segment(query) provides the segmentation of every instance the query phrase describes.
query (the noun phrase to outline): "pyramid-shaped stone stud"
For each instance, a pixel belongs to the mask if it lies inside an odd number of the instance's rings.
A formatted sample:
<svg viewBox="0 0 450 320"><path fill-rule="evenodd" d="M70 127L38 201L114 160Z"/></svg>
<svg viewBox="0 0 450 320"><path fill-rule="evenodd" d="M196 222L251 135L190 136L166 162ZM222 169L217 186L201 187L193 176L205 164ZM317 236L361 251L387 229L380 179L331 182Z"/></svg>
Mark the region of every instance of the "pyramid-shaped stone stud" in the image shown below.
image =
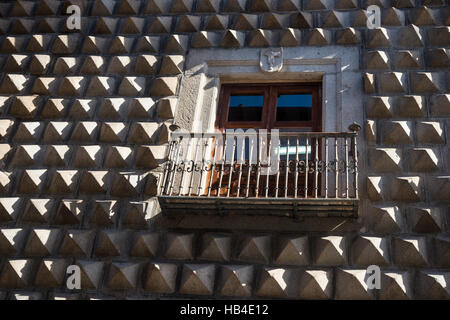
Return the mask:
<svg viewBox="0 0 450 320"><path fill-rule="evenodd" d="M24 171L18 186L17 192L23 194L40 194L44 186L45 181L47 176L47 170L43 169L29 169Z"/></svg>
<svg viewBox="0 0 450 320"><path fill-rule="evenodd" d="M158 16L154 17L150 24L147 32L150 34L168 34L171 32L172 18L173 17L161 16Z"/></svg>
<svg viewBox="0 0 450 320"><path fill-rule="evenodd" d="M11 173L2 171L0 171L0 194L5 194L9 192L11 185Z"/></svg>
<svg viewBox="0 0 450 320"><path fill-rule="evenodd" d="M156 74L157 71L158 59L156 56L152 55L141 55L136 58L135 71L136 73L141 74L152 74L150 75Z"/></svg>
<svg viewBox="0 0 450 320"><path fill-rule="evenodd" d="M82 216L84 212L84 200L76 200L64 199L59 203L54 220L54 223L60 225L69 225L80 224Z"/></svg>
<svg viewBox="0 0 450 320"><path fill-rule="evenodd" d="M9 164L13 167L27 167L35 165L39 160L41 153L41 147L37 145L20 145L15 148L14 154Z"/></svg>
<svg viewBox="0 0 450 320"><path fill-rule="evenodd" d="M366 282L367 275L366 273L366 269L349 269L337 268L335 275L336 278L335 299L342 300L356 299L361 300L365 300L374 299L373 295L370 291Z"/></svg>
<svg viewBox="0 0 450 320"><path fill-rule="evenodd" d="M378 51L370 51L366 53L364 57L365 61L365 68L368 69L389 69L389 64L388 57L385 51L381 51L377 50Z"/></svg>
<svg viewBox="0 0 450 320"><path fill-rule="evenodd" d="M282 265L308 265L310 261L309 245L308 236L295 236L293 237L282 237L279 241L279 245L278 249L276 253L274 263Z"/></svg>
<svg viewBox="0 0 450 320"><path fill-rule="evenodd" d="M396 43L399 47L407 48L422 47L424 45L422 36L419 29L416 25L412 24L401 28L398 33L398 37Z"/></svg>
<svg viewBox="0 0 450 320"><path fill-rule="evenodd" d="M428 38L430 45L440 47L447 47L450 42L449 36L450 30L449 32L448 27L437 27L433 28L429 28L428 31Z"/></svg>
<svg viewBox="0 0 450 320"><path fill-rule="evenodd" d="M128 117L131 118L141 118L139 119L146 118L153 118L155 104L153 99L151 98L132 98L130 101L128 108Z"/></svg>
<svg viewBox="0 0 450 320"><path fill-rule="evenodd" d="M420 201L422 196L422 182L420 176L410 176L406 177L397 177L392 179L391 186L391 195L392 199L396 201L415 202Z"/></svg>
<svg viewBox="0 0 450 320"><path fill-rule="evenodd" d="M234 30L226 30L220 42L220 46L222 47L229 48L239 48L244 46L245 39L245 35L243 32Z"/></svg>
<svg viewBox="0 0 450 320"><path fill-rule="evenodd" d="M190 12L193 8L194 0L172 0L172 4L170 9L170 13L186 13Z"/></svg>
<svg viewBox="0 0 450 320"><path fill-rule="evenodd" d="M375 78L374 74L370 73L364 73L363 76L364 88L364 92L368 94L372 94L376 92L375 82Z"/></svg>
<svg viewBox="0 0 450 320"><path fill-rule="evenodd" d="M221 0L199 0L197 5L196 12L209 13L219 12Z"/></svg>
<svg viewBox="0 0 450 320"><path fill-rule="evenodd" d="M164 51L166 53L183 53L188 50L189 44L189 37L186 35L184 35L173 34L168 37Z"/></svg>
<svg viewBox="0 0 450 320"><path fill-rule="evenodd" d="M41 135L44 127L44 123L42 122L20 122L16 132L13 139L14 142L23 143L31 143L37 141Z"/></svg>
<svg viewBox="0 0 450 320"><path fill-rule="evenodd" d="M103 17L99 17L96 22L95 27L92 32L94 34L110 35L114 33L115 32L118 21L119 20L115 18Z"/></svg>
<svg viewBox="0 0 450 320"><path fill-rule="evenodd" d="M106 52L106 47L109 42L107 37L93 36L87 36L84 41L81 50L82 53L87 54L100 54Z"/></svg>
<svg viewBox="0 0 450 320"><path fill-rule="evenodd" d="M409 167L411 171L420 172L429 172L438 170L440 166L440 162L439 154L435 150L428 148L414 148L409 151Z"/></svg>
<svg viewBox="0 0 450 320"><path fill-rule="evenodd" d="M141 145L137 147L136 154L136 167L142 168L146 168L151 169L156 168L165 161L166 157L167 150L167 146L145 146Z"/></svg>
<svg viewBox="0 0 450 320"><path fill-rule="evenodd" d="M283 29L289 26L290 24L290 15L288 14L283 14L267 13L263 15L263 16L261 28L264 29L271 29L269 30L278 29Z"/></svg>
<svg viewBox="0 0 450 320"><path fill-rule="evenodd" d="M391 47L392 45L390 39L390 37L386 28L377 28L375 29L371 29L367 30L367 46L368 48L372 48Z"/></svg>
<svg viewBox="0 0 450 320"><path fill-rule="evenodd" d="M72 73L74 73L79 63L80 58L70 57L61 57L57 59L55 64L53 68L53 73L66 75Z"/></svg>
<svg viewBox="0 0 450 320"><path fill-rule="evenodd" d="M128 100L123 98L104 98L101 104L98 112L98 116L103 119L118 119L126 117L126 110L128 102Z"/></svg>
<svg viewBox="0 0 450 320"><path fill-rule="evenodd" d="M148 221L151 217L154 206L154 202L150 201L142 201L138 202L128 202L126 210L122 211L122 215L121 220L123 226L132 227L136 227L140 228L146 226Z"/></svg>
<svg viewBox="0 0 450 320"><path fill-rule="evenodd" d="M111 195L116 196L125 197L123 196L134 197L139 196L141 187L145 177L141 174L134 172L113 172L113 178L111 191Z"/></svg>
<svg viewBox="0 0 450 320"><path fill-rule="evenodd" d="M81 272L81 287L87 289L96 289L100 286L100 282L102 278L104 266L104 262L100 261L84 260L77 260L76 263L80 268Z"/></svg>
<svg viewBox="0 0 450 320"><path fill-rule="evenodd" d="M53 37L49 34L39 35L37 35L36 34L31 36L30 40L27 45L25 49L28 52L44 52L42 53L48 52L49 46L50 43Z"/></svg>
<svg viewBox="0 0 450 320"><path fill-rule="evenodd" d="M295 297L298 290L298 286L299 274L298 270L294 269L275 268L267 267L263 267L261 272L256 290L256 295L263 297L282 298L286 298Z"/></svg>
<svg viewBox="0 0 450 320"><path fill-rule="evenodd" d="M229 16L227 15L223 15L215 14L205 17L205 19L204 30L211 31L216 31L223 30L227 29L229 22Z"/></svg>
<svg viewBox="0 0 450 320"><path fill-rule="evenodd" d="M22 93L25 89L29 81L29 77L27 76L16 74L6 74L0 86L0 93L10 94L19 93L17 94Z"/></svg>
<svg viewBox="0 0 450 320"><path fill-rule="evenodd" d="M432 93L440 91L440 82L439 75L435 73L427 72L415 72L411 74L411 92L419 94L428 93Z"/></svg>
<svg viewBox="0 0 450 320"><path fill-rule="evenodd" d="M245 11L246 7L246 0L226 0L225 2L224 11L227 12L240 12Z"/></svg>
<svg viewBox="0 0 450 320"><path fill-rule="evenodd" d="M175 32L182 33L191 33L199 31L200 28L201 18L200 16L188 15L182 15L178 20L178 24L176 28L175 27Z"/></svg>
<svg viewBox="0 0 450 320"><path fill-rule="evenodd" d="M63 256L78 257L89 257L92 247L95 234L95 231L91 230L83 230L76 229L72 230L68 230L62 242L61 246L59 250L59 254Z"/></svg>
<svg viewBox="0 0 450 320"><path fill-rule="evenodd" d="M218 291L221 295L228 296L241 296L247 297L252 294L252 287L253 281L254 267L247 265L222 265L220 269L220 275L218 281Z"/></svg>
<svg viewBox="0 0 450 320"><path fill-rule="evenodd" d="M413 144L412 137L412 126L411 122L407 121L389 121L384 124L382 132L383 132L383 142L389 144L401 145L402 144Z"/></svg>
<svg viewBox="0 0 450 320"><path fill-rule="evenodd" d="M329 30L327 30L320 28L317 28L310 30L307 37L306 44L310 46L323 46L329 44L331 40L331 34Z"/></svg>
<svg viewBox="0 0 450 320"><path fill-rule="evenodd" d="M86 74L96 74L94 75L100 74L103 70L104 65L105 67L105 60L103 57L99 56L87 56L81 68L81 73Z"/></svg>
<svg viewBox="0 0 450 320"><path fill-rule="evenodd" d="M50 199L41 199L33 198L26 201L24 212L21 219L22 222L27 222L47 224L49 221L50 216L53 205L53 201Z"/></svg>
<svg viewBox="0 0 450 320"><path fill-rule="evenodd" d="M402 225L402 218L401 213L398 207L394 206L369 206L369 212L372 220L371 223L371 227L374 232L381 233L392 233L401 231Z"/></svg>
<svg viewBox="0 0 450 320"><path fill-rule="evenodd" d="M361 35L360 31L350 27L341 30L337 30L336 35L336 44L341 45L350 45L359 44L361 41Z"/></svg>
<svg viewBox="0 0 450 320"><path fill-rule="evenodd" d="M61 21L61 19L59 18L43 18L39 24L37 29L36 32L39 33L58 33L59 25Z"/></svg>
<svg viewBox="0 0 450 320"><path fill-rule="evenodd" d="M382 15L381 20L383 26L403 26L405 23L405 15L404 11L391 7L392 8L387 8L387 10L383 11Z"/></svg>
<svg viewBox="0 0 450 320"><path fill-rule="evenodd" d="M214 288L215 266L211 264L184 264L183 267L179 292L182 294L199 295L212 295Z"/></svg>
<svg viewBox="0 0 450 320"><path fill-rule="evenodd" d="M406 92L405 87L406 89L406 76L404 73L396 72L388 72L377 75L377 81L379 85L379 91L381 94L404 93Z"/></svg>
<svg viewBox="0 0 450 320"><path fill-rule="evenodd" d="M24 72L29 59L28 60L29 56L27 55L11 54L7 59L5 64L4 65L3 70L9 72Z"/></svg>
<svg viewBox="0 0 450 320"><path fill-rule="evenodd" d="M84 171L81 178L80 187L80 193L85 194L105 194L107 190L107 185L109 180L108 175L109 171L92 171Z"/></svg>
<svg viewBox="0 0 450 320"><path fill-rule="evenodd" d="M253 47L263 47L270 46L273 42L273 35L272 31L268 30L258 29L257 30L253 30L249 35L248 40L248 46Z"/></svg>
<svg viewBox="0 0 450 320"><path fill-rule="evenodd" d="M40 104L41 98L37 95L32 95L28 96L16 96L14 99L9 112L10 114L19 119L31 119L35 117L38 108Z"/></svg>
<svg viewBox="0 0 450 320"><path fill-rule="evenodd" d="M18 37L11 36L7 36L9 37L5 37L0 48L0 52L3 53L16 53L21 52L24 45L26 39L25 36L16 36Z"/></svg>
<svg viewBox="0 0 450 320"><path fill-rule="evenodd" d="M78 45L80 37L78 34L70 34L68 35L59 35L55 40L52 47L52 53L57 54L73 54L78 47Z"/></svg>
<svg viewBox="0 0 450 320"><path fill-rule="evenodd" d="M124 0L122 1L121 1L119 6L117 9L117 14L124 15L135 15L139 14L139 10L141 5L141 0Z"/></svg>
<svg viewBox="0 0 450 320"><path fill-rule="evenodd" d="M249 14L241 13L236 19L233 25L232 29L237 30L245 30L247 31L252 30L257 28L258 22L258 15L254 14Z"/></svg>
<svg viewBox="0 0 450 320"><path fill-rule="evenodd" d="M450 273L445 271L434 271L420 270L417 275L417 279L415 288L416 298L425 300L450 300L450 289L448 285L450 281Z"/></svg>
<svg viewBox="0 0 450 320"><path fill-rule="evenodd" d="M408 214L408 220L412 231L416 233L436 233L441 232L443 226L443 222L441 214L439 208L410 207Z"/></svg>
<svg viewBox="0 0 450 320"><path fill-rule="evenodd" d="M394 55L393 63L395 68L398 69L413 69L420 68L421 64L420 56L417 51L403 50L398 50Z"/></svg>
<svg viewBox="0 0 450 320"><path fill-rule="evenodd" d="M218 45L220 41L221 34L218 32L214 32L202 31L195 34L194 35L192 39L192 47L197 48L209 48L218 46Z"/></svg>
<svg viewBox="0 0 450 320"><path fill-rule="evenodd" d="M406 267L422 267L427 265L428 263L426 239L423 237L401 236L393 238L393 249L394 263L399 266Z"/></svg>
<svg viewBox="0 0 450 320"><path fill-rule="evenodd" d="M165 119L173 119L174 117L177 105L178 99L172 98L163 98L165 99L160 99L157 104L157 114L158 118Z"/></svg>
<svg viewBox="0 0 450 320"><path fill-rule="evenodd" d="M102 125L100 135L100 141L104 142L113 143L119 143L124 141L126 136L128 127L125 123L119 122L104 122Z"/></svg>
<svg viewBox="0 0 450 320"><path fill-rule="evenodd" d="M376 172L388 172L399 171L401 168L401 150L394 148L375 148L373 149L369 149L369 153L370 165L371 169Z"/></svg>
<svg viewBox="0 0 450 320"><path fill-rule="evenodd" d="M249 11L254 12L264 12L271 11L272 7L271 2L270 0L251 0L249 6Z"/></svg>
<svg viewBox="0 0 450 320"><path fill-rule="evenodd" d="M106 284L107 287L112 290L132 290L136 288L139 275L139 272L141 268L141 263L123 262L113 262L109 269L108 278Z"/></svg>
<svg viewBox="0 0 450 320"><path fill-rule="evenodd" d="M419 8L415 8L410 11L411 22L418 26L431 26L439 24L439 20L438 11L436 10L431 9L427 7L417 7Z"/></svg>
<svg viewBox="0 0 450 320"><path fill-rule="evenodd" d="M405 272L382 272L381 277L381 287L379 293L379 299L386 300L408 300L413 298L411 273Z"/></svg>
<svg viewBox="0 0 450 320"><path fill-rule="evenodd" d="M134 238L133 245L130 251L130 256L137 257L154 257L158 254L159 240L159 234L154 232L143 231L135 234Z"/></svg>
<svg viewBox="0 0 450 320"><path fill-rule="evenodd" d="M65 277L67 268L69 264L69 261L65 259L45 259L40 262L34 283L35 286L38 287L52 288L61 286Z"/></svg>
<svg viewBox="0 0 450 320"><path fill-rule="evenodd" d="M450 265L450 237L443 235L439 235L441 236L437 236L434 240L434 244L436 249L438 259L437 260L438 265L444 267L449 267Z"/></svg>
<svg viewBox="0 0 450 320"><path fill-rule="evenodd" d="M366 140L371 144L376 143L377 137L376 139L377 133L376 135L377 130L376 123L374 120L367 120L366 123Z"/></svg>
<svg viewBox="0 0 450 320"><path fill-rule="evenodd" d="M94 114L97 101L93 99L76 99L73 103L70 109L69 116L72 119L88 119L92 118Z"/></svg>
<svg viewBox="0 0 450 320"><path fill-rule="evenodd" d="M10 300L23 301L43 300L44 300L44 295L40 292L38 292L12 291L9 298Z"/></svg>
<svg viewBox="0 0 450 320"><path fill-rule="evenodd" d="M441 122L427 121L421 121L416 124L416 133L418 142L424 144L444 144L445 142L443 126Z"/></svg>
<svg viewBox="0 0 450 320"><path fill-rule="evenodd" d="M59 84L60 86L61 79L60 79L53 77L39 77L35 79L32 90L32 93L34 93L42 95L46 95L55 96L59 95L58 90Z"/></svg>
<svg viewBox="0 0 450 320"><path fill-rule="evenodd" d="M344 251L345 247L345 238L338 236L329 236L327 237L319 237L315 239L313 249L315 260L315 265L341 265L345 264L345 255Z"/></svg>
<svg viewBox="0 0 450 320"><path fill-rule="evenodd" d="M131 53L131 49L133 45L135 38L133 37L116 36L112 41L108 52L111 54L124 54Z"/></svg>
<svg viewBox="0 0 450 320"><path fill-rule="evenodd" d="M202 247L200 257L201 259L217 261L228 261L231 256L231 236L228 234L208 233L202 236Z"/></svg>
<svg viewBox="0 0 450 320"><path fill-rule="evenodd" d="M145 15L146 14L168 14L172 4L171 1L163 0L149 0L144 10Z"/></svg>
<svg viewBox="0 0 450 320"><path fill-rule="evenodd" d="M450 192L450 176L432 176L428 181L429 185L428 189L430 190L431 200L436 201L444 203L450 203L450 197L449 199L448 195Z"/></svg>
<svg viewBox="0 0 450 320"><path fill-rule="evenodd" d="M96 145L90 145L86 146L77 146L73 162L73 166L77 168L82 168L97 167L101 165L103 151L100 146Z"/></svg>
<svg viewBox="0 0 450 320"><path fill-rule="evenodd" d="M153 173L149 173L145 175L145 182L144 180L145 185L143 188L143 192L148 196L156 196L158 193L158 180L160 179L160 175ZM155 212L153 216L159 212Z"/></svg>
<svg viewBox="0 0 450 320"><path fill-rule="evenodd" d="M27 234L27 230L19 228L0 228L0 254L5 256L17 254L25 244L25 238Z"/></svg>
<svg viewBox="0 0 450 320"><path fill-rule="evenodd" d="M71 77L66 77L62 79L60 83L61 83L58 90L58 95L65 96L80 96L84 89L86 85L87 81L87 79L83 77L73 76L69 76Z"/></svg>
<svg viewBox="0 0 450 320"><path fill-rule="evenodd" d="M300 279L298 289L297 298L302 299L330 299L332 296L332 286L333 276L331 271L323 270L302 270L299 275Z"/></svg>
<svg viewBox="0 0 450 320"><path fill-rule="evenodd" d="M113 14L114 8L116 4L117 3L113 0L96 0L92 9L91 14L91 15L96 16L109 16Z"/></svg>
<svg viewBox="0 0 450 320"><path fill-rule="evenodd" d="M12 152L12 148L10 144L6 143L2 144L0 144L0 165L2 168L6 167L6 161L9 156Z"/></svg>
<svg viewBox="0 0 450 320"><path fill-rule="evenodd" d="M127 17L129 18L124 18L123 25L121 31L121 33L126 34L140 34L142 31L145 23L145 19L144 18L134 17Z"/></svg>
<svg viewBox="0 0 450 320"><path fill-rule="evenodd" d="M125 231L111 230L101 230L97 236L97 240L96 241L97 245L95 249L95 255L99 257L108 257L119 256L127 254L128 248L128 240L130 236L129 232Z"/></svg>
<svg viewBox="0 0 450 320"><path fill-rule="evenodd" d="M141 53L158 53L160 48L160 37L155 36L155 37L146 36L139 38L135 51Z"/></svg>
<svg viewBox="0 0 450 320"><path fill-rule="evenodd" d="M347 22L348 15L344 12L331 10L330 12L324 13L322 17L323 21L321 27L324 28L342 28L346 27L348 23Z"/></svg>
<svg viewBox="0 0 450 320"><path fill-rule="evenodd" d="M52 121L47 124L47 125L42 138L42 141L46 143L53 143L66 141L68 137L71 130L72 123L71 122L61 121Z"/></svg>
<svg viewBox="0 0 450 320"><path fill-rule="evenodd" d="M110 227L114 225L117 219L118 211L118 202L115 200L94 200L91 205L91 210L88 222L88 224L101 226Z"/></svg>
<svg viewBox="0 0 450 320"><path fill-rule="evenodd" d="M438 95L432 95L430 98L430 112L432 116L439 117L450 117L450 94L442 94Z"/></svg>
<svg viewBox="0 0 450 320"><path fill-rule="evenodd" d="M240 261L257 262L261 262L268 263L271 255L271 237L267 235L258 235L254 236L249 236L244 239L241 245L241 250L239 251L238 258Z"/></svg>
<svg viewBox="0 0 450 320"><path fill-rule="evenodd" d="M53 174L50 179L49 185L48 192L52 194L69 194L73 193L76 189L77 183L78 185L79 171L75 170L56 170Z"/></svg>
<svg viewBox="0 0 450 320"><path fill-rule="evenodd" d="M178 87L178 78L176 77L161 77L157 78L153 81L150 94L153 96L171 96L176 95Z"/></svg>
<svg viewBox="0 0 450 320"><path fill-rule="evenodd" d="M28 256L46 256L54 254L59 241L61 231L58 229L32 229L29 234L27 243L26 243L24 248L23 253Z"/></svg>
<svg viewBox="0 0 450 320"><path fill-rule="evenodd" d="M396 106L396 112L399 116L408 118L413 117L423 117L425 112L425 101L424 97L418 96L402 96L398 98Z"/></svg>
<svg viewBox="0 0 450 320"><path fill-rule="evenodd" d="M425 51L425 60L428 66L428 67L436 69L447 68L450 66L450 61L449 54L450 54L448 50L443 48L438 48L440 49L430 49Z"/></svg>
<svg viewBox="0 0 450 320"><path fill-rule="evenodd" d="M9 16L16 17L32 16L31 15L33 10L36 4L35 2L30 1L16 0L14 4L10 12L9 11Z"/></svg>
<svg viewBox="0 0 450 320"><path fill-rule="evenodd" d="M174 264L164 263L149 263L145 276L143 286L145 291L153 293L174 293L176 286L176 280L178 267Z"/></svg>
<svg viewBox="0 0 450 320"><path fill-rule="evenodd" d="M299 11L301 8L301 0L280 0L279 2L278 0L277 10L282 11Z"/></svg>
<svg viewBox="0 0 450 320"><path fill-rule="evenodd" d="M118 91L119 95L124 96L142 96L144 92L146 85L146 79L143 77L124 77L119 87Z"/></svg>
<svg viewBox="0 0 450 320"><path fill-rule="evenodd" d="M167 55L163 57L161 68L159 74L162 75L169 75L180 74L183 72L184 66L184 56L182 55Z"/></svg>
<svg viewBox="0 0 450 320"><path fill-rule="evenodd" d="M185 233L168 233L166 236L166 242L167 246L164 256L169 259L189 259L187 260L193 259L193 245L194 235L191 233L183 234Z"/></svg>
<svg viewBox="0 0 450 320"><path fill-rule="evenodd" d="M116 74L123 74L130 73L130 72L132 61L131 57L125 56L115 56L110 59L109 67L108 65L107 73Z"/></svg>
<svg viewBox="0 0 450 320"><path fill-rule="evenodd" d="M301 34L300 30L291 28L286 28L288 29L282 30L280 36L279 45L285 47L293 46L297 46L300 45L301 41Z"/></svg>
<svg viewBox="0 0 450 320"><path fill-rule="evenodd" d="M9 135L10 137L11 130L14 124L14 120L8 119L0 119L0 139L7 139Z"/></svg>
<svg viewBox="0 0 450 320"><path fill-rule="evenodd" d="M42 118L63 118L65 115L68 108L69 100L70 99L60 99L50 98L52 99L48 99L43 108L41 115Z"/></svg>
<svg viewBox="0 0 450 320"><path fill-rule="evenodd" d="M395 8L412 8L416 5L414 5L414 1L410 0L394 0L392 4ZM424 3L426 2L425 0Z"/></svg>
<svg viewBox="0 0 450 320"><path fill-rule="evenodd" d="M112 77L96 76L91 78L91 80L89 84L88 89L86 94L89 96L103 96L112 95L114 89L116 84L116 80Z"/></svg>
<svg viewBox="0 0 450 320"><path fill-rule="evenodd" d="M351 249L352 263L357 266L363 266L376 265L381 266L389 264L389 257L388 253L389 247L389 240L386 238L366 236L358 236L352 241Z"/></svg>
<svg viewBox="0 0 450 320"><path fill-rule="evenodd" d="M15 288L28 287L31 283L33 275L34 263L33 259L8 259L4 261L2 270L0 274L0 286L4 288Z"/></svg>

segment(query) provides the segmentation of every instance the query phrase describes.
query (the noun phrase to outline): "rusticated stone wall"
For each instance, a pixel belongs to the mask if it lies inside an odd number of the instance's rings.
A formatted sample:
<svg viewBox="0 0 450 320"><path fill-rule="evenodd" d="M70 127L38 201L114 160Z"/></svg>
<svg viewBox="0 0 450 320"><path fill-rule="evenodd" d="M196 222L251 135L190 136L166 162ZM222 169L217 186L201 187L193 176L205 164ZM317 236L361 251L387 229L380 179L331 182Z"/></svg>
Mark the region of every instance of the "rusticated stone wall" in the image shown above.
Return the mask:
<svg viewBox="0 0 450 320"><path fill-rule="evenodd" d="M0 2L0 299L219 298L388 299L450 298L450 144L450 100L449 90L450 6L446 0L96 0L18 0ZM233 49L268 47L354 46L360 49L360 83L364 95L363 154L359 155L365 169L360 190L361 206L359 220L324 218L299 220L246 217L182 217L170 219L162 216L155 198L160 167L164 160L170 133L168 128L176 114L181 81L189 48ZM66 267L78 263L82 272L82 290L66 289ZM381 290L369 290L365 282L366 267L375 264L382 269ZM71 5L80 5L82 15L81 30L68 30L66 8ZM368 30L365 8L372 3L381 7L381 27Z"/></svg>

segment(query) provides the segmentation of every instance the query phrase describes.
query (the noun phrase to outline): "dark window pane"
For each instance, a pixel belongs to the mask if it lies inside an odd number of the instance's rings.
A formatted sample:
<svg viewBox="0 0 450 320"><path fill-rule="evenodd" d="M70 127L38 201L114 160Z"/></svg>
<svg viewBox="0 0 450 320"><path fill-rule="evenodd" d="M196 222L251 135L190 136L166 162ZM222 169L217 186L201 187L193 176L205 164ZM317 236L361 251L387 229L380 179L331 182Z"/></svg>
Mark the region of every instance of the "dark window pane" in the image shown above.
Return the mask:
<svg viewBox="0 0 450 320"><path fill-rule="evenodd" d="M312 94L280 94L277 99L277 121L312 121Z"/></svg>
<svg viewBox="0 0 450 320"><path fill-rule="evenodd" d="M228 121L262 121L262 111L264 96L262 95L230 95L230 104L229 108Z"/></svg>

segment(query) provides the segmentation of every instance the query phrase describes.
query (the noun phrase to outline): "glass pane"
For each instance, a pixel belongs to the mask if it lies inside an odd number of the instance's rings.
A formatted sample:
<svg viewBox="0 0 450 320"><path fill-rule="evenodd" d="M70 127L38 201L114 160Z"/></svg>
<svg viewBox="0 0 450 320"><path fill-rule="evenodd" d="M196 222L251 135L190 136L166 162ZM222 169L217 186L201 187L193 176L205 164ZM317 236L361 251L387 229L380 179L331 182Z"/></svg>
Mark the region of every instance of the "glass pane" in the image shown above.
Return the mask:
<svg viewBox="0 0 450 320"><path fill-rule="evenodd" d="M277 113L276 117L277 121L312 121L312 94L280 94L277 99Z"/></svg>
<svg viewBox="0 0 450 320"><path fill-rule="evenodd" d="M231 95L229 108L228 121L258 121L258 122L262 120L262 111L264 96L262 95Z"/></svg>

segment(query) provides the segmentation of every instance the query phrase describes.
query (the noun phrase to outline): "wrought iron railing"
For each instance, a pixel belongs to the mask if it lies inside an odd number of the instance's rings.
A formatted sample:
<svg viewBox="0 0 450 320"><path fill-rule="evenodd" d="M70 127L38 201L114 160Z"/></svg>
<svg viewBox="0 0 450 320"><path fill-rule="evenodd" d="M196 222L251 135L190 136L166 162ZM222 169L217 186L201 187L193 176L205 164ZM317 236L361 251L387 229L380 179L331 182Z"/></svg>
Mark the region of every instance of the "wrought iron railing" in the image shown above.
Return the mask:
<svg viewBox="0 0 450 320"><path fill-rule="evenodd" d="M357 132L322 133L310 132L269 132L244 132L242 130L229 133L186 134L174 132L170 143L168 159L159 187L159 195L165 197L195 197L200 198L285 199L358 199L358 191Z"/></svg>

